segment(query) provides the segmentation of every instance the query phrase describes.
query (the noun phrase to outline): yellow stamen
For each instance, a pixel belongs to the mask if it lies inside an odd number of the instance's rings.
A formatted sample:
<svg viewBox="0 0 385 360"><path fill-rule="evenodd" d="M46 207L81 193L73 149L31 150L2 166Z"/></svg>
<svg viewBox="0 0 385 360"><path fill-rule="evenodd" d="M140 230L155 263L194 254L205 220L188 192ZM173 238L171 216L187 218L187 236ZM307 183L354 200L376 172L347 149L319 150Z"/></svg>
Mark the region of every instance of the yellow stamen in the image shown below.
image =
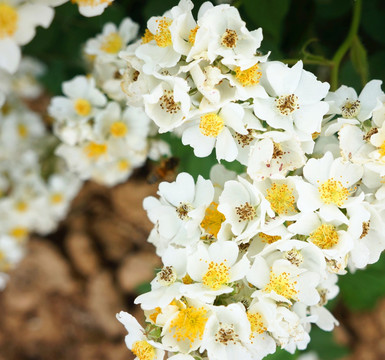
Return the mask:
<svg viewBox="0 0 385 360"><path fill-rule="evenodd" d="M16 227L12 229L11 228L10 234L11 236L20 240L21 239L25 238L28 234L28 229L24 227Z"/></svg>
<svg viewBox="0 0 385 360"><path fill-rule="evenodd" d="M247 317L250 323L251 327L251 332L250 339L254 338L254 333L263 334L266 330L267 332L267 328L264 323L261 314L257 312L253 313L247 312Z"/></svg>
<svg viewBox="0 0 385 360"><path fill-rule="evenodd" d="M113 123L112 123L110 127L110 131L113 136L118 137L122 137L126 135L128 131L127 125L123 122L121 121L117 121Z"/></svg>
<svg viewBox="0 0 385 360"><path fill-rule="evenodd" d="M262 232L261 231L258 235L262 240L264 242L268 244L271 244L281 239L281 236L279 236L269 235Z"/></svg>
<svg viewBox="0 0 385 360"><path fill-rule="evenodd" d="M250 86L252 86L258 84L260 79L262 75L262 73L259 69L258 63L257 63L251 67L242 71L240 67L235 67L235 76L237 80L241 83L243 87Z"/></svg>
<svg viewBox="0 0 385 360"><path fill-rule="evenodd" d="M153 40L154 40L154 35L148 30L150 29L146 29L143 36L142 35L141 41L142 39L142 44L146 44Z"/></svg>
<svg viewBox="0 0 385 360"><path fill-rule="evenodd" d="M142 341L136 341L132 346L132 352L137 356L139 360L154 360L156 354L155 352L155 348L146 341L144 340L140 340Z"/></svg>
<svg viewBox="0 0 385 360"><path fill-rule="evenodd" d="M94 142L90 142L84 149L84 150L86 154L89 158L98 158L107 152L107 145L105 144L99 144Z"/></svg>
<svg viewBox="0 0 385 360"><path fill-rule="evenodd" d="M53 204L58 204L62 202L63 200L63 194L59 193L55 193L51 194L51 195L50 199Z"/></svg>
<svg viewBox="0 0 385 360"><path fill-rule="evenodd" d="M18 16L19 18L17 11L11 6L5 3L0 3L0 39L6 38L7 37L11 37L16 32L18 25Z"/></svg>
<svg viewBox="0 0 385 360"><path fill-rule="evenodd" d="M18 133L21 138L26 138L28 135L28 128L23 124L18 124L17 127Z"/></svg>
<svg viewBox="0 0 385 360"><path fill-rule="evenodd" d="M339 239L339 237L335 227L333 225L329 224L323 224L320 226L314 231L310 234L310 240L317 246L322 249L329 249L331 248L338 243Z"/></svg>
<svg viewBox="0 0 385 360"><path fill-rule="evenodd" d="M92 108L90 103L88 100L81 98L80 98L75 101L74 106L76 113L81 116L86 116L90 114Z"/></svg>
<svg viewBox="0 0 385 360"><path fill-rule="evenodd" d="M279 295L284 297L288 299L296 299L298 292L294 286L298 283L289 279L289 274L285 272L280 273L282 274L277 275L271 271L270 276L270 282L265 286L264 291L268 293L275 291Z"/></svg>
<svg viewBox="0 0 385 360"><path fill-rule="evenodd" d="M379 150L380 156L383 157L385 156L385 141L380 145Z"/></svg>
<svg viewBox="0 0 385 360"><path fill-rule="evenodd" d="M208 270L202 278L203 284L207 286L213 290L219 290L223 285L228 283L230 279L229 272L230 268L222 262L223 263L216 263L212 261L209 264Z"/></svg>
<svg viewBox="0 0 385 360"><path fill-rule="evenodd" d="M188 38L188 42L193 45L195 44L195 40L197 32L199 28L198 24L196 27L190 30L190 33Z"/></svg>
<svg viewBox="0 0 385 360"><path fill-rule="evenodd" d="M200 119L200 122L199 127L202 134L209 137L217 137L222 131L224 127L224 121L221 117L214 113L207 113L209 114L202 115Z"/></svg>
<svg viewBox="0 0 385 360"><path fill-rule="evenodd" d="M164 17L161 19L155 21L159 24L158 25L156 32L154 36L154 39L156 43L159 47L166 47L172 45L172 42L171 33L169 29L170 25L172 24L172 20L168 18Z"/></svg>
<svg viewBox="0 0 385 360"><path fill-rule="evenodd" d="M197 338L202 339L206 323L208 318L207 315L207 310L202 307L200 308L192 307L192 306L180 310L178 314L171 322L169 331L174 328L174 332L173 336L178 342L188 339L192 344ZM190 347L192 346L190 343Z"/></svg>
<svg viewBox="0 0 385 360"><path fill-rule="evenodd" d="M25 212L28 208L28 204L26 202L22 201L18 201L15 205L16 210L20 212Z"/></svg>
<svg viewBox="0 0 385 360"><path fill-rule="evenodd" d="M318 188L320 195L321 200L326 204L330 204L330 203L334 204L338 206L342 206L347 199L350 193L349 189L345 188L340 181L337 181L332 178L321 184Z"/></svg>
<svg viewBox="0 0 385 360"><path fill-rule="evenodd" d="M206 208L205 215L200 225L206 232L207 233L212 235L216 238L223 222L225 221L225 217L222 213L217 210L218 204L214 202L213 202L209 205L210 206Z"/></svg>
<svg viewBox="0 0 385 360"><path fill-rule="evenodd" d="M123 43L122 39L118 33L114 32L109 34L108 34L102 42L100 49L105 52L106 52L110 54L115 54L119 52L121 50Z"/></svg>
<svg viewBox="0 0 385 360"><path fill-rule="evenodd" d="M293 189L288 187L286 184L281 184L273 183L271 187L266 190L267 194L266 198L270 203L272 210L276 212L278 215L287 214L290 212L295 212L295 208L294 206L295 202L295 198L293 195Z"/></svg>

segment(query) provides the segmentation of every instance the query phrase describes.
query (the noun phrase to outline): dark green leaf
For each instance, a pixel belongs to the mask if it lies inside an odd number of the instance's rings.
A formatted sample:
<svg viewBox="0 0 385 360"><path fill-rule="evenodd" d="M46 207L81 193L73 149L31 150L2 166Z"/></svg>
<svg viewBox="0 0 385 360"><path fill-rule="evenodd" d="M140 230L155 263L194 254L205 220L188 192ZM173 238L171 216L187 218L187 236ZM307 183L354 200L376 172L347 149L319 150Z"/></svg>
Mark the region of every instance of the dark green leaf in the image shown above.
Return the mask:
<svg viewBox="0 0 385 360"><path fill-rule="evenodd" d="M366 50L357 35L353 40L350 52L351 59L353 66L356 71L360 76L362 85L363 87L367 83L369 74L369 68Z"/></svg>

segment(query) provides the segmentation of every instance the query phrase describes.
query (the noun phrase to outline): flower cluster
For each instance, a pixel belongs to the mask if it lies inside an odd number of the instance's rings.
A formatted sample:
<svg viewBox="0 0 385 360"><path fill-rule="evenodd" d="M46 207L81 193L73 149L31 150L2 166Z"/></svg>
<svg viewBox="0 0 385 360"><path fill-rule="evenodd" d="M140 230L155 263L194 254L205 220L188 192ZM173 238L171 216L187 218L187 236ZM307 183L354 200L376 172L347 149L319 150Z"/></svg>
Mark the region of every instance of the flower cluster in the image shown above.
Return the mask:
<svg viewBox="0 0 385 360"><path fill-rule="evenodd" d="M70 202L77 193L81 184L77 178L69 174L62 161L53 155L53 151L56 146L56 141L53 136L48 134L43 120L38 114L31 111L23 104L22 99L34 99L40 95L41 89L35 77L44 70L42 65L32 59L23 59L19 70L12 76L4 71L0 72L0 86L6 95L4 104L0 111L0 132L1 144L0 167L0 212L1 216L0 237L0 290L4 287L8 276L7 274L21 258L24 252L24 246L30 233L35 232L44 235L54 230L59 222L66 215Z"/></svg>
<svg viewBox="0 0 385 360"><path fill-rule="evenodd" d="M150 124L149 118L141 107L126 106L124 94L121 89L121 76L120 71L124 66L125 62L118 57L119 52L126 47L128 43L137 37L138 26L129 19L124 19L118 29L113 23L107 23L104 27L102 33L92 39L88 40L84 48L84 54L90 65L91 75L87 76L77 76L73 79L64 83L62 87L64 96L53 97L48 113L54 118L54 131L62 142L56 153L65 159L70 169L78 174L81 179L92 179L98 182L111 186L126 180L135 168L143 165L149 154L155 159L169 152L168 146L162 142L148 140L150 133L157 133L156 126Z"/></svg>
<svg viewBox="0 0 385 360"><path fill-rule="evenodd" d="M289 67L258 52L262 37L262 30L248 31L237 10L229 5L202 4L196 21L191 14L192 2L184 0L161 17L150 18L143 38L120 54L128 64L121 83L129 104L142 105L161 132L172 132L181 136L183 144L192 146L196 156L206 157L215 149L217 160L238 161L246 167L240 176L219 165L213 167L208 180L181 172L173 183L159 184L158 198L149 197L144 200L144 206L154 227L149 237L164 265L151 283L151 291L139 296L135 301L145 312L146 330L130 315L122 311L117 317L127 328L126 344L140 360L163 359L166 352L171 360L203 359L218 360L241 358L258 360L275 351L277 346L290 352L305 348L310 340L309 333L312 323L329 332L338 322L324 305L338 294L337 277L376 262L385 247L384 197L385 155L385 97L379 80L370 81L358 97L353 89L343 86L335 92L329 92L329 84L320 81L311 73L304 70L301 62Z"/></svg>

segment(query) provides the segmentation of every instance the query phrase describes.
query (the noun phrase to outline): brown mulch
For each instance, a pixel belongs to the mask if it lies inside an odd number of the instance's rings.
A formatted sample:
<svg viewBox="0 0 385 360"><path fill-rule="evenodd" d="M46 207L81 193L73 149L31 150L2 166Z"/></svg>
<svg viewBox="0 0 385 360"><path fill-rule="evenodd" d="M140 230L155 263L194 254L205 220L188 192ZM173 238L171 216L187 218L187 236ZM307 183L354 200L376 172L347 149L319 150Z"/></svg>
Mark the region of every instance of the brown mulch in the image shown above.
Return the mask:
<svg viewBox="0 0 385 360"><path fill-rule="evenodd" d="M143 176L111 189L88 182L73 203L71 213L55 233L44 238L35 236L30 240L26 257L13 272L8 286L0 295L0 360L131 360L133 356L124 344L125 328L115 319L115 314L122 310L132 313L141 319L143 314L133 303L139 285L151 280L154 275L154 269L161 266L159 258L155 255L153 246L145 241L152 226L142 208L143 197L156 194L157 184L148 185ZM342 324L335 332L336 341L352 347L354 354L343 360L376 360L385 359L385 299L373 312L353 314L345 310L337 315Z"/></svg>

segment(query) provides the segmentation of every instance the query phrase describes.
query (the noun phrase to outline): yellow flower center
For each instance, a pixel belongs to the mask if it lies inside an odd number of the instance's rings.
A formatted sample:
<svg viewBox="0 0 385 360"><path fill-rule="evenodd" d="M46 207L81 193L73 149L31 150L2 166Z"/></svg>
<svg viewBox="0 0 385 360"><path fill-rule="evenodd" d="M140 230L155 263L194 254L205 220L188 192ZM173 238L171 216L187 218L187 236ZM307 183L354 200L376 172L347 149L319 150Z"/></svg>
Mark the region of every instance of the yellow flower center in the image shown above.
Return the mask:
<svg viewBox="0 0 385 360"><path fill-rule="evenodd" d="M110 131L113 136L117 137L121 137L125 136L128 130L127 126L124 122L120 121L115 121L117 122L112 123L110 127Z"/></svg>
<svg viewBox="0 0 385 360"><path fill-rule="evenodd" d="M188 275L190 274L186 274L182 279L183 284L192 284L193 282L192 278Z"/></svg>
<svg viewBox="0 0 385 360"><path fill-rule="evenodd" d="M130 166L130 162L124 159L118 161L118 169L123 172L127 171L128 169L129 171Z"/></svg>
<svg viewBox="0 0 385 360"><path fill-rule="evenodd" d="M81 98L80 98L75 101L74 106L76 113L81 116L86 116L90 114L92 108L90 103L88 100Z"/></svg>
<svg viewBox="0 0 385 360"><path fill-rule="evenodd" d="M172 23L172 20L168 18L164 17L161 19L155 21L158 23L158 27L154 36L154 39L156 43L159 47L166 47L172 45L172 41L171 34L169 27Z"/></svg>
<svg viewBox="0 0 385 360"><path fill-rule="evenodd" d="M0 39L11 36L16 32L18 23L18 14L16 10L12 7L4 3L0 3Z"/></svg>
<svg viewBox="0 0 385 360"><path fill-rule="evenodd" d="M235 76L237 80L241 83L243 87L250 86L252 86L258 84L260 79L262 75L262 73L259 69L258 63L257 63L251 67L242 71L240 67L235 67Z"/></svg>
<svg viewBox="0 0 385 360"><path fill-rule="evenodd" d="M214 202L213 202L209 205L210 206L206 208L205 215L200 225L206 232L206 233L210 234L215 237L217 237L217 235L220 229L222 224L225 220L225 216L220 212L217 210L218 204Z"/></svg>
<svg viewBox="0 0 385 360"><path fill-rule="evenodd" d="M230 277L229 272L230 268L222 262L223 263L216 263L212 261L209 264L208 270L205 274L202 279L203 284L207 286L213 290L217 290L221 288L221 286L228 283L230 279Z"/></svg>
<svg viewBox="0 0 385 360"><path fill-rule="evenodd" d="M198 24L196 27L190 30L190 33L188 38L188 42L193 45L195 44L195 40L197 32L199 28Z"/></svg>
<svg viewBox="0 0 385 360"><path fill-rule="evenodd" d="M149 314L149 318L155 325L156 321L156 320L159 314L162 312L160 307L156 307L154 310L154 311L150 316Z"/></svg>
<svg viewBox="0 0 385 360"><path fill-rule="evenodd" d="M23 124L18 124L17 126L17 130L20 137L22 138L26 138L28 135L28 128Z"/></svg>
<svg viewBox="0 0 385 360"><path fill-rule="evenodd" d="M98 158L107 152L107 145L105 144L99 144L94 142L90 142L85 148L84 150L86 154L89 158Z"/></svg>
<svg viewBox="0 0 385 360"><path fill-rule="evenodd" d="M254 338L254 333L263 334L266 330L267 332L267 328L264 324L261 314L257 312L253 313L247 312L247 317L250 323L251 327L251 333L250 338Z"/></svg>
<svg viewBox="0 0 385 360"><path fill-rule="evenodd" d="M62 202L63 200L63 194L59 193L55 193L51 194L51 195L50 199L53 204L58 204Z"/></svg>
<svg viewBox="0 0 385 360"><path fill-rule="evenodd" d="M144 340L140 340L142 341L136 341L133 345L131 351L137 356L139 360L154 360L156 354L155 353L155 348L146 341Z"/></svg>
<svg viewBox="0 0 385 360"><path fill-rule="evenodd" d="M271 244L281 239L281 236L275 235L277 236L272 235L269 235L262 232L261 231L258 235L264 243Z"/></svg>
<svg viewBox="0 0 385 360"><path fill-rule="evenodd" d="M221 117L214 113L207 113L209 114L202 115L200 119L200 122L199 127L202 134L209 137L217 137L222 131L224 127L224 121Z"/></svg>
<svg viewBox="0 0 385 360"><path fill-rule="evenodd" d="M179 111L181 110L180 103L181 102L175 102L174 96L173 95L173 91L169 90L164 90L164 92L162 96L161 96L159 100L161 109L165 111L170 115L175 114Z"/></svg>
<svg viewBox="0 0 385 360"><path fill-rule="evenodd" d="M385 155L385 141L384 141L379 148L379 152L381 157L384 157Z"/></svg>
<svg viewBox="0 0 385 360"><path fill-rule="evenodd" d="M221 44L226 47L229 48L233 48L235 47L238 40L238 36L235 30L227 29L226 29L224 34L222 35Z"/></svg>
<svg viewBox="0 0 385 360"><path fill-rule="evenodd" d="M22 239L26 237L28 234L28 229L24 227L16 227L12 229L11 228L10 235L13 237L18 239Z"/></svg>
<svg viewBox="0 0 385 360"><path fill-rule="evenodd" d="M80 6L88 6L95 7L100 5L104 3L106 3L109 5L114 0L71 0L72 3L76 3Z"/></svg>
<svg viewBox="0 0 385 360"><path fill-rule="evenodd" d="M146 29L142 37L141 36L142 44L146 44L153 40L154 40L154 35L149 31L150 30L146 28Z"/></svg>
<svg viewBox="0 0 385 360"><path fill-rule="evenodd" d="M289 115L295 111L295 110L299 109L298 98L295 94L285 95L280 96L275 99L275 103L276 107L281 114L285 116Z"/></svg>
<svg viewBox="0 0 385 360"><path fill-rule="evenodd" d="M329 249L331 248L338 243L339 239L339 237L335 227L333 225L329 224L323 224L320 226L314 231L310 234L310 240L317 246L322 249Z"/></svg>
<svg viewBox="0 0 385 360"><path fill-rule="evenodd" d="M295 205L295 198L293 195L293 189L288 187L286 184L281 184L273 183L271 187L266 190L267 194L266 198L270 203L272 210L276 212L279 215L286 214L290 212L294 212L295 210L294 203Z"/></svg>
<svg viewBox="0 0 385 360"><path fill-rule="evenodd" d="M321 200L326 204L334 204L338 206L342 206L347 199L350 193L349 189L345 188L340 181L337 181L332 178L321 184L318 188L320 195Z"/></svg>
<svg viewBox="0 0 385 360"><path fill-rule="evenodd" d="M100 49L105 52L106 52L110 54L115 54L119 52L121 50L123 43L122 39L118 33L114 32L109 34L108 34L102 42Z"/></svg>
<svg viewBox="0 0 385 360"><path fill-rule="evenodd" d="M26 202L22 201L18 201L15 205L16 210L20 212L25 212L28 208L28 204Z"/></svg>
<svg viewBox="0 0 385 360"><path fill-rule="evenodd" d="M206 323L208 318L207 315L207 310L202 307L198 308L192 306L180 310L178 314L171 322L169 331L171 332L171 328L175 330L173 336L178 342L188 339L192 344L197 338L202 339ZM190 347L192 346L190 343Z"/></svg>
<svg viewBox="0 0 385 360"><path fill-rule="evenodd" d="M296 299L298 292L295 287L298 282L290 280L288 273L284 272L278 275L271 271L270 276L270 282L265 286L264 291L268 293L272 291L276 292L279 295L284 297L288 299Z"/></svg>

